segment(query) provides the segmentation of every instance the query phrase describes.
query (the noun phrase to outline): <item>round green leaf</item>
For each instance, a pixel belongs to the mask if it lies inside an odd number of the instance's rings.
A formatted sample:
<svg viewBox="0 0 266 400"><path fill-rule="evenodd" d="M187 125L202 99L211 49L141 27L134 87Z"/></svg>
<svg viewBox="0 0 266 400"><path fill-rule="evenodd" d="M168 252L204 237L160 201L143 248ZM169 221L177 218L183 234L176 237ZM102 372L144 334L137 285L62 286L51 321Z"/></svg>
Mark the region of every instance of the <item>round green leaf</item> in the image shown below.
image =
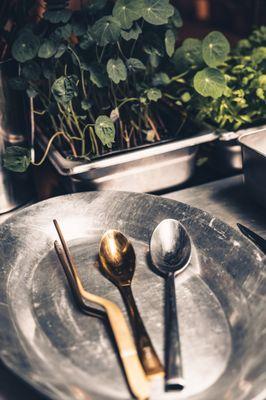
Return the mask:
<svg viewBox="0 0 266 400"><path fill-rule="evenodd" d="M133 72L144 71L146 70L146 68L144 64L143 64L141 60L134 58L129 58L126 63L127 65L128 70Z"/></svg>
<svg viewBox="0 0 266 400"><path fill-rule="evenodd" d="M41 74L41 68L37 62L35 61L30 61L23 64L22 69L22 76L29 81L35 81L39 79Z"/></svg>
<svg viewBox="0 0 266 400"><path fill-rule="evenodd" d="M224 77L222 73L218 69L212 68L206 68L201 71L197 72L194 78L194 87L196 91L205 97L209 96L215 98L222 96L226 88L226 82Z"/></svg>
<svg viewBox="0 0 266 400"><path fill-rule="evenodd" d="M98 45L103 46L107 45L109 43L113 43L117 41L119 39L121 30L121 26L119 22L114 17L110 16L104 16L95 23L92 28L92 34L94 38Z"/></svg>
<svg viewBox="0 0 266 400"><path fill-rule="evenodd" d="M207 65L211 67L214 67L224 62L230 50L230 46L228 41L225 36L221 33L217 31L213 31L206 36L203 40L202 45L202 52L203 58Z"/></svg>
<svg viewBox="0 0 266 400"><path fill-rule="evenodd" d="M13 58L17 61L21 63L31 60L37 56L38 51L40 43L39 38L32 33L33 32L26 30L28 31L23 31L18 37L13 44L11 50Z"/></svg>
<svg viewBox="0 0 266 400"><path fill-rule="evenodd" d="M173 30L169 29L168 29L165 34L165 44L166 52L169 57L173 57L172 56L174 53L176 39Z"/></svg>
<svg viewBox="0 0 266 400"><path fill-rule="evenodd" d="M137 23L128 31L126 31L122 30L121 33L122 38L127 41L132 40L137 40L139 36L142 32L142 31L138 24Z"/></svg>
<svg viewBox="0 0 266 400"><path fill-rule="evenodd" d="M204 64L202 56L202 45L201 40L192 38L186 38L183 43L182 46L177 49L176 50L173 57L173 61L178 71L182 72L187 70L193 67L199 67Z"/></svg>
<svg viewBox="0 0 266 400"><path fill-rule="evenodd" d="M155 74L153 78L152 82L154 86L164 86L168 85L171 81L169 77L166 73L162 72Z"/></svg>
<svg viewBox="0 0 266 400"><path fill-rule="evenodd" d="M174 8L171 4L170 6L169 0L143 0L143 4L142 15L145 21L151 24L156 25L162 25L167 23L169 18L170 17L174 15Z"/></svg>
<svg viewBox="0 0 266 400"><path fill-rule="evenodd" d="M57 50L57 46L54 41L53 41L49 39L45 39L44 41L39 48L38 53L38 57L47 59L50 58L56 54Z"/></svg>
<svg viewBox="0 0 266 400"><path fill-rule="evenodd" d="M175 7L174 12L174 13L172 17L171 16L169 21L175 28L179 28L183 26L183 22L180 14L178 10Z"/></svg>
<svg viewBox="0 0 266 400"><path fill-rule="evenodd" d="M6 150L3 156L3 163L5 168L12 171L17 172L25 172L29 166L31 162L30 151L29 149L17 146L11 146L6 149Z"/></svg>
<svg viewBox="0 0 266 400"><path fill-rule="evenodd" d="M160 89L156 88L152 88L147 91L147 96L150 101L154 101L156 102L162 97L162 93Z"/></svg>
<svg viewBox="0 0 266 400"><path fill-rule="evenodd" d="M109 77L113 82L117 84L121 81L125 81L127 77L127 72L126 67L123 61L119 58L117 59L109 59L108 63L107 64L107 72Z"/></svg>
<svg viewBox="0 0 266 400"><path fill-rule="evenodd" d="M138 3L136 0L117 0L113 9L113 15L120 23L122 28L125 29L130 29L134 21L139 19L141 16L141 10Z"/></svg>
<svg viewBox="0 0 266 400"><path fill-rule="evenodd" d="M96 134L101 141L103 145L105 145L109 148L111 148L113 143L115 139L115 129L113 121L108 116L102 115L97 118L95 124L95 130Z"/></svg>
<svg viewBox="0 0 266 400"><path fill-rule="evenodd" d="M58 103L66 104L70 102L78 94L77 87L78 78L74 75L71 75L67 76L62 76L54 81L54 82L51 89L53 95L55 99Z"/></svg>

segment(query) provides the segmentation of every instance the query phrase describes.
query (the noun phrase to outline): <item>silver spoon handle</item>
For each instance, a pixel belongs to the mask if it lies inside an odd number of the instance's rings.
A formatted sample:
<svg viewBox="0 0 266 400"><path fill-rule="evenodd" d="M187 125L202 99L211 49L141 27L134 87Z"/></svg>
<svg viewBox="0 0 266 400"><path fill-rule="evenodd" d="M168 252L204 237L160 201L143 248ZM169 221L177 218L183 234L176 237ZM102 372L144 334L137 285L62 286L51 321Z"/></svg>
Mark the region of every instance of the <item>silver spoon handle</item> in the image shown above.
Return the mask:
<svg viewBox="0 0 266 400"><path fill-rule="evenodd" d="M175 278L174 274L170 274L166 279L165 290L165 357L166 379L166 385L169 390L181 390L184 388L184 384L182 366L181 351L179 333L177 313L176 299L175 286Z"/></svg>

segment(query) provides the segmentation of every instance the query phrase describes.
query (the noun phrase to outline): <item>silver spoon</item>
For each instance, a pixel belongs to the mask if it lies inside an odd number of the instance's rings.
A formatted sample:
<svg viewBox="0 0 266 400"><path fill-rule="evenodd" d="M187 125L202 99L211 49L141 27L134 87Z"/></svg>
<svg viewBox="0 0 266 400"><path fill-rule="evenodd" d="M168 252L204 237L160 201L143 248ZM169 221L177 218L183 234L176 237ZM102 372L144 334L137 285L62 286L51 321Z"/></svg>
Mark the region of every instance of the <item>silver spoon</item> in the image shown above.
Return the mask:
<svg viewBox="0 0 266 400"><path fill-rule="evenodd" d="M183 271L189 264L191 257L191 240L186 230L182 224L176 220L172 219L165 219L155 228L150 241L150 252L151 260L157 272L165 278L165 322L166 326L165 331L165 355L166 389L182 390L184 386L180 343L178 325L176 300L175 285L175 278L177 274Z"/></svg>

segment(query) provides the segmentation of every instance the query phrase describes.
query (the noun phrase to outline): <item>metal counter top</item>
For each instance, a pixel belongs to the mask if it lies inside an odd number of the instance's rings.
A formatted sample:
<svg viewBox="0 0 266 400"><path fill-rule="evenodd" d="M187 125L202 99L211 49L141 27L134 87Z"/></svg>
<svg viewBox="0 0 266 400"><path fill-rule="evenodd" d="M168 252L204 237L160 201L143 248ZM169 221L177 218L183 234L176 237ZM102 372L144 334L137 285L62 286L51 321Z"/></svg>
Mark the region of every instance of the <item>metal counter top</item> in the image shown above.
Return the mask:
<svg viewBox="0 0 266 400"><path fill-rule="evenodd" d="M236 223L238 222L249 227L257 233L265 237L266 237L266 208L264 209L254 201L244 183L242 174L237 176L231 177L219 180L191 188L178 191L174 191L162 196L164 197L180 201L188 204L192 206L200 208L225 222L237 230Z"/></svg>

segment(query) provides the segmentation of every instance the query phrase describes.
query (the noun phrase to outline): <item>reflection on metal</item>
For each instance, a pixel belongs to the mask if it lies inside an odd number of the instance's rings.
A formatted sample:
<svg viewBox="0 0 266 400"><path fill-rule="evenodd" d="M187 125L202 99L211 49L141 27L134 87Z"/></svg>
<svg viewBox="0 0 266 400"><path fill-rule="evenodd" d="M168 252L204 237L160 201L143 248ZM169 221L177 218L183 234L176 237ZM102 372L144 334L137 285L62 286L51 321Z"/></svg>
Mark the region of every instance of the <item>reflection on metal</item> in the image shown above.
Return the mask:
<svg viewBox="0 0 266 400"><path fill-rule="evenodd" d="M29 200L33 195L33 191L29 179L29 173L16 173L6 170L3 166L2 158L5 151L8 146L24 146L27 132L25 113L23 105L23 100L20 93L11 89L8 80L7 70L12 69L12 64L9 62L0 65L0 214L7 212L29 201Z"/></svg>
<svg viewBox="0 0 266 400"><path fill-rule="evenodd" d="M245 181L250 190L251 195L264 207L266 207L266 126L264 128L251 133L240 136L239 141L242 147L243 152L244 168Z"/></svg>
<svg viewBox="0 0 266 400"><path fill-rule="evenodd" d="M69 195L48 200L29 207L7 220L0 228L0 263L1 269L0 292L0 357L8 367L51 399L62 400L79 400L80 393L94 400L130 400L128 388L105 328L99 318L89 318L81 313L73 303L68 283L64 278L53 247L57 237L52 225L52 218L59 220L71 251L78 265L78 271L84 285L90 292L116 303L126 316L126 311L118 289L99 273L98 262L99 241L104 233L111 228L121 231L130 239L136 253L136 268L132 285L135 299L157 353L163 360L164 346L164 281L151 270L148 258L149 241L155 227L164 219L176 219L184 225L193 242L191 262L188 267L176 277L176 299L178 311L183 370L186 387L178 395L178 399L201 400L248 400L259 398L265 388L265 366L266 362L265 335L266 328L265 305L265 257L256 247L235 230L204 212L181 203L148 195L117 192L94 192ZM162 378L152 387L152 400L177 400L177 392L165 392ZM73 216L81 228L75 237L65 227Z"/></svg>

